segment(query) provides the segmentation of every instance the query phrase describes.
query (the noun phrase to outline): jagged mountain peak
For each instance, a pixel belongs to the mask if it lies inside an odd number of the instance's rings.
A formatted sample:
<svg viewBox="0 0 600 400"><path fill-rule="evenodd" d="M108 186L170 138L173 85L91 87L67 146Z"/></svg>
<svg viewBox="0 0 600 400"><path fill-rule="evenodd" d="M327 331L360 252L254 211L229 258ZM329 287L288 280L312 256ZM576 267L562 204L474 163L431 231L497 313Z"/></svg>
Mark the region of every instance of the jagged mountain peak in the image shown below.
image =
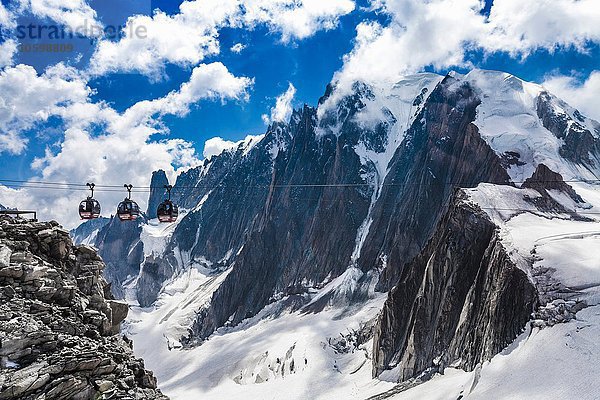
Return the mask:
<svg viewBox="0 0 600 400"><path fill-rule="evenodd" d="M470 83L481 102L477 109L477 117L474 123L479 129L481 135L497 154L506 161L507 170L515 182L521 182L533 174L538 164L544 163L553 170L560 173L567 179L597 178L600 172L598 160L600 153L599 141L595 135L598 123L581 115L578 111L548 92L540 85L522 80L510 74L498 71L474 70L462 77L456 77L458 81Z"/></svg>
<svg viewBox="0 0 600 400"><path fill-rule="evenodd" d="M148 202L147 212L146 213L149 219L157 218L157 209L159 205L167 196L167 192L164 186L170 184L166 174L164 170L160 169L152 173L150 186L151 190Z"/></svg>

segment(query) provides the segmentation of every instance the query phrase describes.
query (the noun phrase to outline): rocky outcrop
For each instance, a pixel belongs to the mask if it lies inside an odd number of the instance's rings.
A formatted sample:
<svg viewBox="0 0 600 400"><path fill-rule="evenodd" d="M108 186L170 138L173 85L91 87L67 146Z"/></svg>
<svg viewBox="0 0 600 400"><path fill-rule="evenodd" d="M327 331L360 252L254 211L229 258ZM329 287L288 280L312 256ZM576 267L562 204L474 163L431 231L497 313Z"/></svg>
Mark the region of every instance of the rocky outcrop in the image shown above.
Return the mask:
<svg viewBox="0 0 600 400"><path fill-rule="evenodd" d="M165 171L161 169L152 173L150 194L149 197L147 210L146 214L149 219L157 218L156 212L158 207L161 202L167 198L167 192L164 186L169 184Z"/></svg>
<svg viewBox="0 0 600 400"><path fill-rule="evenodd" d="M546 92L542 92L537 99L537 113L544 127L554 134L558 138L563 139L564 143L560 149L560 155L566 159L575 163L584 165L591 169L597 168L600 163L598 156L600 153L600 139L596 138L599 133L596 127L595 137L590 130L585 127L583 118L576 110L574 113L574 118L564 112L558 111L553 102L561 102Z"/></svg>
<svg viewBox="0 0 600 400"><path fill-rule="evenodd" d="M547 198L551 197L547 190L552 190L566 194L570 199L577 203L584 203L584 201L579 194L577 194L573 188L564 181L562 175L551 170L544 164L539 164L536 169L533 175L525 180L526 181L522 184L522 188L530 188L539 192L543 197Z"/></svg>
<svg viewBox="0 0 600 400"><path fill-rule="evenodd" d="M534 205L537 209L541 211L565 213L571 214L571 219L582 221L594 221L586 216L578 213L572 209L573 204L577 207L585 208L590 207L581 196L568 184L563 179L562 175L551 170L544 164L539 164L532 176L526 179L522 186L524 188L529 188L535 190L542 195L539 197L533 197L525 196L524 200ZM571 206L563 204L556 199L564 195L562 202L565 198L573 201Z"/></svg>
<svg viewBox="0 0 600 400"><path fill-rule="evenodd" d="M514 340L530 318L537 301L536 289L524 272L513 264L501 243L494 225L481 209L464 201L466 197L459 189L434 234L422 252L404 267L398 283L390 292L376 326L373 347L373 375L378 377L384 370L393 369L395 378L402 381L430 369L442 371L445 366L455 362L464 369L471 370L479 363L489 359Z"/></svg>
<svg viewBox="0 0 600 400"><path fill-rule="evenodd" d="M139 304L143 307L148 307L155 301L162 287L162 283L174 275L173 265L177 263L173 260L170 262L160 257L151 254L150 256L146 257L141 269L136 287L136 296Z"/></svg>
<svg viewBox="0 0 600 400"><path fill-rule="evenodd" d="M143 360L134 358L130 341L119 336L120 324L127 314L127 305L112 299L109 286L101 275L104 264L93 248L85 246L74 246L67 232L54 222L46 223L15 220L5 217L0 219L0 399L167 399L156 388L156 381L151 372L144 369Z"/></svg>

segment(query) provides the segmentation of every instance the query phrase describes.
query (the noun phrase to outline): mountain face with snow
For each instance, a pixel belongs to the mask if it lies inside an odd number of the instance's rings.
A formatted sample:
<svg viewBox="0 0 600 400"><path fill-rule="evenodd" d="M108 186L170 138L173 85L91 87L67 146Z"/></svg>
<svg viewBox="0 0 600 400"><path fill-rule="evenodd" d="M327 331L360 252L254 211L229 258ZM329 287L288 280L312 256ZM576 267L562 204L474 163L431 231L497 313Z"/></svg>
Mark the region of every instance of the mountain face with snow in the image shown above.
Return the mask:
<svg viewBox="0 0 600 400"><path fill-rule="evenodd" d="M580 291L592 283L540 261L557 259L549 245L530 242L521 230L533 229L532 237L559 231L565 224L580 227L595 223L593 210L600 205L593 182L600 177L600 126L540 87L501 72L475 70L466 75L413 74L387 88L355 82L350 93L340 93L330 84L316 108L305 106L293 113L288 123L276 122L262 136L248 140L177 176L171 198L182 208L179 222L159 225L151 213L164 195L165 174L154 172L147 219L125 225L114 219L100 229L94 241L107 265L105 275L112 284L113 293L140 307L129 332L146 335L148 345L140 350L152 368L176 349L209 360L212 347L226 345L231 337L257 346L255 359L231 348L218 376L205 376L207 390L194 392L189 382L169 369L163 375L174 394L235 393L236 385L267 383L292 374L303 374L305 386L313 383L330 396L332 389L317 385L325 377L346 386L350 377L360 382L410 382L401 386L364 389L365 396L389 389L388 398L453 367L473 373L463 379L454 399L469 389L475 398L483 365L514 341L524 329L537 329L573 319L583 307L598 304L594 289L582 301ZM283 320L290 326L309 320L325 330L306 334L315 340L308 343L276 323ZM281 338L281 358L258 332L263 323ZM353 327L348 336L338 337L340 326L333 320ZM315 377L331 365L340 375ZM543 229L536 230L527 225L528 217ZM258 347L267 352L259 357Z"/></svg>
<svg viewBox="0 0 600 400"><path fill-rule="evenodd" d="M75 229L71 230L70 234L74 242L78 244L92 245L96 243L97 236L100 230L111 221L109 218L101 217L96 219L86 221L86 222L81 224Z"/></svg>

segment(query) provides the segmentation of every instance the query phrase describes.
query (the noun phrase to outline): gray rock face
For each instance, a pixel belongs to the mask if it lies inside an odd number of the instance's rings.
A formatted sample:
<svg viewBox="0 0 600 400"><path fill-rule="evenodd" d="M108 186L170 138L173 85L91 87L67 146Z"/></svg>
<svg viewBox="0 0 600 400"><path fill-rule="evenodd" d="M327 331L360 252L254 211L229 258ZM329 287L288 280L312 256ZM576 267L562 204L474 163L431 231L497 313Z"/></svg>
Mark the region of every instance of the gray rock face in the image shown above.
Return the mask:
<svg viewBox="0 0 600 400"><path fill-rule="evenodd" d="M141 271L136 288L136 296L140 305L143 307L148 307L155 301L164 281L174 275L173 264L166 261L162 258L151 255L146 258Z"/></svg>
<svg viewBox="0 0 600 400"><path fill-rule="evenodd" d="M378 286L379 290L386 291L396 284L407 260L412 259L423 247L432 234L444 208L448 203L455 187L473 187L482 182L509 183L509 177L502 165L502 161L479 135L478 128L472 124L480 101L468 83L459 81L448 75L432 92L420 114L406 134L405 144L400 146L391 162L381 195L374 209L372 226L378 227L369 231L358 263L363 270L384 267L383 259L386 263Z"/></svg>
<svg viewBox="0 0 600 400"><path fill-rule="evenodd" d="M534 173L531 177L526 179L522 186L524 188L529 188L537 190L541 194L548 197L548 190L555 190L564 193L577 203L584 203L584 200L577 194L573 188L564 181L562 175L551 170L544 164L539 164Z"/></svg>
<svg viewBox="0 0 600 400"><path fill-rule="evenodd" d="M397 284L390 292L375 329L373 348L373 375L378 376L383 370L397 368L398 380L403 381L429 369L442 371L446 365L458 361L462 368L471 370L479 363L489 359L514 340L530 318L537 301L536 289L524 272L515 266L509 258L496 233L495 226L480 209L463 202L464 194L458 191L430 241L421 253L405 266Z"/></svg>
<svg viewBox="0 0 600 400"><path fill-rule="evenodd" d="M70 233L74 243L77 244L88 244L92 245L96 243L97 235L102 228L110 222L110 218L100 217L100 218L89 220L84 222L74 229L72 229Z"/></svg>
<svg viewBox="0 0 600 400"><path fill-rule="evenodd" d="M144 259L143 244L140 240L140 236L142 229L141 224L146 221L145 216L140 216L137 221L122 222L116 217L111 217L110 221L98 232L95 244L106 265L103 275L111 284L111 291L116 298L124 298L123 285L124 281L130 276L136 276L139 272L140 266Z"/></svg>
<svg viewBox="0 0 600 400"><path fill-rule="evenodd" d="M352 148L358 141L361 132L349 114L342 124L342 134L338 136L328 134L321 138L316 138L316 109L307 106L293 116L290 130L293 141L278 152L272 167L268 166L270 188L263 191L260 211L254 219L250 231L246 233L244 246L237 256L232 270L213 296L210 308L203 311L194 326L194 336L204 338L229 319L234 324L255 314L267 304L275 293L289 294L305 292L308 285L321 283L329 276L338 276L348 267L355 242L356 232L366 215L371 198L372 190L350 186L341 190L318 186L294 187L295 183L325 184L330 183L365 183L361 177L362 167L358 157Z"/></svg>
<svg viewBox="0 0 600 400"><path fill-rule="evenodd" d="M148 203L147 214L148 219L158 218L156 212L159 205L167 196L167 193L164 186L169 184L165 171L161 170L152 172L151 185L150 183L151 189Z"/></svg>
<svg viewBox="0 0 600 400"><path fill-rule="evenodd" d="M0 399L167 399L156 388L156 381L151 372L144 369L143 361L134 357L131 348L131 342L119 336L120 324L127 314L128 306L112 299L107 282L101 275L104 264L94 249L86 246L74 246L67 232L54 223L30 222L1 217L0 222Z"/></svg>
<svg viewBox="0 0 600 400"><path fill-rule="evenodd" d="M540 193L542 197L534 198L526 198L526 200L536 206L537 209L541 210L557 212L568 212L567 209L550 195L548 190L552 190L556 192L561 192L570 198L574 203L585 204L584 200L570 185L565 182L560 174L553 171L544 164L539 164L532 176L526 179L521 187L533 189ZM573 213L571 218L581 220L592 221L587 217Z"/></svg>
<svg viewBox="0 0 600 400"><path fill-rule="evenodd" d="M559 138L564 140L564 143L560 149L560 155L566 159L578 164L582 164L592 169L600 164L598 156L600 153L600 139L596 138L583 124L583 118L576 110L575 118L563 113L557 113L552 103L561 101L544 91L537 99L537 110L538 116L542 122L543 126ZM596 134L600 133L600 129L596 127Z"/></svg>

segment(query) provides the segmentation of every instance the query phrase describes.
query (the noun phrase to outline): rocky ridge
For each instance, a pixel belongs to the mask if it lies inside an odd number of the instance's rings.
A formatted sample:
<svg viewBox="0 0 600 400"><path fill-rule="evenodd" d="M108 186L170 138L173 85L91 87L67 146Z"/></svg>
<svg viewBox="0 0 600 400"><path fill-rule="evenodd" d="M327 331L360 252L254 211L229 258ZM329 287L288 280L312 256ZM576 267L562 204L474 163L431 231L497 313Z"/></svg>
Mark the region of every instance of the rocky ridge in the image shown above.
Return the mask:
<svg viewBox="0 0 600 400"><path fill-rule="evenodd" d="M462 369L471 370L478 364L489 359L510 343L521 332L538 302L536 288L529 280L526 274L511 261L496 232L496 227L483 211L465 201L466 197L460 189L455 194L449 207L432 238L422 252L404 267L398 283L390 292L376 326L373 344L373 375L378 376L387 369L391 369L395 379L402 381L415 376L429 369L442 372L447 365L457 363Z"/></svg>
<svg viewBox="0 0 600 400"><path fill-rule="evenodd" d="M167 399L156 387L156 380L151 371L145 370L143 360L133 357L131 341L119 335L120 323L127 316L128 306L124 303L113 300L109 285L101 275L105 265L92 247L73 245L68 233L55 222L34 222L4 217L0 219L0 399Z"/></svg>

